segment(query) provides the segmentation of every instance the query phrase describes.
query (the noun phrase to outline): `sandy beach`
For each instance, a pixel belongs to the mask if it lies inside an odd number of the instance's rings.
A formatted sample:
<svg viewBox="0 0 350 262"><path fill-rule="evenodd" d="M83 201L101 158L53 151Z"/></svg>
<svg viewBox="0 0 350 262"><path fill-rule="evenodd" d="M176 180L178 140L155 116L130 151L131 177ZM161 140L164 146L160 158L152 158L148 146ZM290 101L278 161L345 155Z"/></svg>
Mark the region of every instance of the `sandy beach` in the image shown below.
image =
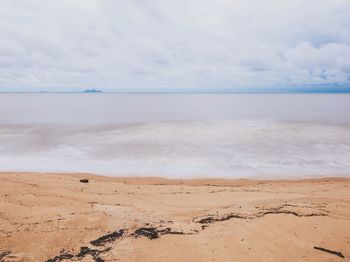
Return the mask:
<svg viewBox="0 0 350 262"><path fill-rule="evenodd" d="M88 174L47 174L25 173L0 173L0 261L214 261L350 261L350 178L334 178L291 180L222 180L218 179L184 180L171 180L160 178L116 178L96 176ZM88 183L83 183L79 179L88 179Z"/></svg>
<svg viewBox="0 0 350 262"><path fill-rule="evenodd" d="M321 1L299 0L170 1L150 0L146 1L84 0L68 1L0 0L0 262L297 262L350 261L350 0Z"/></svg>

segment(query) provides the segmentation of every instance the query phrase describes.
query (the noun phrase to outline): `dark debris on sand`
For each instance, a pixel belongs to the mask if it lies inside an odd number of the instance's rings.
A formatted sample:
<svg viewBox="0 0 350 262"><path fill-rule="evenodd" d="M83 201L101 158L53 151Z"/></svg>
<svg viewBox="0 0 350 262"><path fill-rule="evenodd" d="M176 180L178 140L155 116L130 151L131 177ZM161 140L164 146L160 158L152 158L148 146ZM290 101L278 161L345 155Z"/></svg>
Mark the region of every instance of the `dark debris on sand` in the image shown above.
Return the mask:
<svg viewBox="0 0 350 262"><path fill-rule="evenodd" d="M0 262L1 262L4 260L2 259L9 255L11 254L11 252L7 250L3 251L0 251Z"/></svg>
<svg viewBox="0 0 350 262"><path fill-rule="evenodd" d="M103 259L99 257L100 254L108 252L113 248L110 247L103 250L91 249L88 247L81 247L80 252L75 256L79 258L84 257L87 255L91 255L96 262L101 262L105 261Z"/></svg>
<svg viewBox="0 0 350 262"><path fill-rule="evenodd" d="M156 228L148 228L142 227L135 230L135 233L134 233L136 237L143 236L144 236L151 240L159 238L158 232Z"/></svg>
<svg viewBox="0 0 350 262"><path fill-rule="evenodd" d="M170 234L185 235L191 235L196 233L185 233L181 231L175 231L169 227L165 228L159 227L161 228L153 227L148 223L141 227L136 229L132 234L127 233L131 229L122 229L102 236L90 242L90 244L96 247L100 247L104 246L108 243L111 243L124 236L127 237L146 237L151 240L157 239L162 235ZM251 219L260 218L266 215L273 214L287 214L299 217L326 216L328 215L324 213L311 213L305 214L283 209L285 205L280 207L264 210L261 211L253 215L246 215L233 213L225 214L221 216L216 215L208 215L205 217L198 218L193 218L192 221L201 225L202 230L206 229L209 225L209 224L229 220L234 218L241 219ZM81 247L80 252L76 254L66 253L62 252L57 256L46 261L47 262L59 262L66 259L79 260L88 255L92 256L95 262L105 262L100 256L100 254L111 251L112 247L107 248L102 250L94 249L87 247ZM313 248L336 255L340 257L345 258L341 252L334 251L319 247L315 247ZM194 232L198 233L200 231L196 230ZM0 253L0 259L1 257L2 253Z"/></svg>
<svg viewBox="0 0 350 262"><path fill-rule="evenodd" d="M233 218L237 218L244 219L245 217L235 214L229 214L221 217L217 217L211 216L205 217L197 221L197 223L204 224L209 224L211 223L225 221Z"/></svg>
<svg viewBox="0 0 350 262"><path fill-rule="evenodd" d="M72 254L66 253L62 253L57 256L53 258L47 260L46 262L58 262L62 260L69 259L75 258L74 257L74 255Z"/></svg>
<svg viewBox="0 0 350 262"><path fill-rule="evenodd" d="M119 238L123 236L125 231L126 230L122 229L118 231L116 231L114 232L103 236L98 238L97 239L90 242L92 245L97 246L102 246L109 242L112 242Z"/></svg>
<svg viewBox="0 0 350 262"><path fill-rule="evenodd" d="M110 247L103 250L92 249L88 247L81 247L79 253L75 254L66 253L62 253L59 255L53 258L47 260L46 262L59 262L63 260L70 259L75 259L73 258L81 259L88 255L92 256L93 260L96 262L104 262L104 258L103 260L100 256L100 254L108 252L113 248Z"/></svg>
<svg viewBox="0 0 350 262"><path fill-rule="evenodd" d="M136 229L133 235L136 237L144 236L151 240L159 238L160 235L173 234L181 235L185 235L185 233L181 231L172 231L171 228L159 229L158 229L154 227L143 227Z"/></svg>
<svg viewBox="0 0 350 262"><path fill-rule="evenodd" d="M305 214L283 209L285 206L284 204L283 206L275 208L264 210L254 215L248 215L246 216L234 213L227 214L220 216L209 215L205 217L200 218L199 220L195 219L194 220L195 222L200 224L205 225L217 222L220 222L232 219L232 218L243 219L251 219L260 218L266 215L275 214L284 214L293 215L299 217L304 217L323 216L327 216L327 214L323 213L307 213ZM202 229L204 229L203 226Z"/></svg>

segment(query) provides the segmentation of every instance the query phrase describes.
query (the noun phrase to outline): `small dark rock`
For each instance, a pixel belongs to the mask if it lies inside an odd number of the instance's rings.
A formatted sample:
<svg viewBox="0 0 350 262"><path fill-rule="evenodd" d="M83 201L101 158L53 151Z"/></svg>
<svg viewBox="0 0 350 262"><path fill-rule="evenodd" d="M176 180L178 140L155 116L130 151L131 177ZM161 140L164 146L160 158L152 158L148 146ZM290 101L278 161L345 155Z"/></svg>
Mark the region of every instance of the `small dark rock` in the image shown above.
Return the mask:
<svg viewBox="0 0 350 262"><path fill-rule="evenodd" d="M89 179L80 179L80 182L83 183L89 183Z"/></svg>

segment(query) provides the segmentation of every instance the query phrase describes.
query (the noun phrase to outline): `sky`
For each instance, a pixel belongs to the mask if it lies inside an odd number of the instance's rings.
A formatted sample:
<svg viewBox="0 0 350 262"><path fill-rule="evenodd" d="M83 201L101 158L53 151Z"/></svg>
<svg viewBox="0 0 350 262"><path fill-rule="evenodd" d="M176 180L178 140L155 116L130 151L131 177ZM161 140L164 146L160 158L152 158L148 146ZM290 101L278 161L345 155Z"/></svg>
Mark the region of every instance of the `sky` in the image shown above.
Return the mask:
<svg viewBox="0 0 350 262"><path fill-rule="evenodd" d="M0 0L0 91L70 91L94 88L110 91L123 90L163 90L174 89L223 90L233 88L243 90L254 88L260 89L317 88L350 88L350 0L344 0L180 0L17 0Z"/></svg>

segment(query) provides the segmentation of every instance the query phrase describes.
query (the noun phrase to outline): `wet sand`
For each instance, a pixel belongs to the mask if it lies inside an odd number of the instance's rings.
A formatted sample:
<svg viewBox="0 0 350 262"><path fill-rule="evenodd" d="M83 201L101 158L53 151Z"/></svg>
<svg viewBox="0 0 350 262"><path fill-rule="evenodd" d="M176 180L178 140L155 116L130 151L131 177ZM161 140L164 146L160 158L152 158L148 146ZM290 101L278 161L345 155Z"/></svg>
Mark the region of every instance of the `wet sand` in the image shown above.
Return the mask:
<svg viewBox="0 0 350 262"><path fill-rule="evenodd" d="M171 180L159 178L113 178L82 174L0 173L0 261L181 261L350 261L350 178L333 178L294 180L230 180L212 179L190 180ZM80 182L81 178L89 179L89 183Z"/></svg>

